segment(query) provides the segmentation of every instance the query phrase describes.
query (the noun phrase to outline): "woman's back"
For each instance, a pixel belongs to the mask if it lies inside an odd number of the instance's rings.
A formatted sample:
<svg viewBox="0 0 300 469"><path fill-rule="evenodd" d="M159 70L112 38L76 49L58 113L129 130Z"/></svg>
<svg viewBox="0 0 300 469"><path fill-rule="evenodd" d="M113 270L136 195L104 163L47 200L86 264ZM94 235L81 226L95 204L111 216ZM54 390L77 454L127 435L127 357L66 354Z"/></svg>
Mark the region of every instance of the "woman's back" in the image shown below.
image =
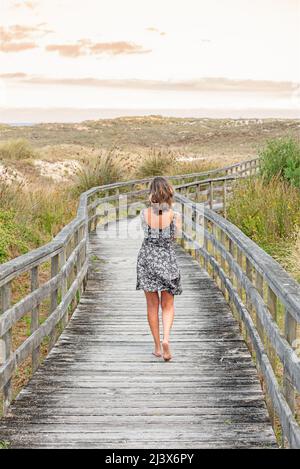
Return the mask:
<svg viewBox="0 0 300 469"><path fill-rule="evenodd" d="M173 238L175 233L176 226L174 222L175 220L175 214L172 209L155 211L152 207L150 207L141 211L141 222L144 232L144 237L147 238L151 237L155 238L159 237L168 238Z"/></svg>

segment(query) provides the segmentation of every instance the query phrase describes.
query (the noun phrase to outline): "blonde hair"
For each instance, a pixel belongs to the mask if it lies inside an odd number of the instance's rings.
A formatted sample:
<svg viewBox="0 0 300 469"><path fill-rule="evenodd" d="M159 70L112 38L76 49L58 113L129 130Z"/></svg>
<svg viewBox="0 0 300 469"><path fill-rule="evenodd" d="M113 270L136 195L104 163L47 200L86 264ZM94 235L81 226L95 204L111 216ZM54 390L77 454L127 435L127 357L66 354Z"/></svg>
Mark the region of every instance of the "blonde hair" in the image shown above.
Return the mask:
<svg viewBox="0 0 300 469"><path fill-rule="evenodd" d="M174 190L171 184L167 180L167 179L161 176L156 176L158 177L154 177L149 186L149 194L150 192L149 199L150 203L162 205L166 206L171 207L173 202Z"/></svg>

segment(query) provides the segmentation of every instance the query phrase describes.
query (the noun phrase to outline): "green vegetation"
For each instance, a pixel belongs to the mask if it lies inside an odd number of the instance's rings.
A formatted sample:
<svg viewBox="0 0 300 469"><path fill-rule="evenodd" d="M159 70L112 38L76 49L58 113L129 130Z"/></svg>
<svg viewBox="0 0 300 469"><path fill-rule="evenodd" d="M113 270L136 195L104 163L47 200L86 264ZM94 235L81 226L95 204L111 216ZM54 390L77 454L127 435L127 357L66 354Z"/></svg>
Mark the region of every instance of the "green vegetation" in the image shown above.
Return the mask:
<svg viewBox="0 0 300 469"><path fill-rule="evenodd" d="M300 143L294 139L289 137L289 138L270 140L264 149L260 152L261 162L261 172L264 178L269 182L275 175L299 188L300 188Z"/></svg>
<svg viewBox="0 0 300 469"><path fill-rule="evenodd" d="M295 232L300 228L300 192L286 182L276 178L271 179L268 183L261 178L255 179L251 178L240 182L235 189L228 209L228 218L243 231L248 236L275 258L282 249L294 242L295 238Z"/></svg>
<svg viewBox="0 0 300 469"><path fill-rule="evenodd" d="M300 147L296 140L289 138L269 141L260 153L262 159L261 166L261 177L240 181L235 188L228 209L228 218L268 253L282 264L299 282L300 280L300 191Z"/></svg>
<svg viewBox="0 0 300 469"><path fill-rule="evenodd" d="M173 151L163 149L159 149L151 148L148 153L146 153L142 159L140 164L137 169L136 174L137 178L144 178L168 174L173 166L176 164L176 157Z"/></svg>
<svg viewBox="0 0 300 469"><path fill-rule="evenodd" d="M17 222L16 214L13 210L7 211L0 209L0 263L4 262L15 255L23 254L37 245L39 245L41 241L39 234L30 229L25 224Z"/></svg>
<svg viewBox="0 0 300 469"><path fill-rule="evenodd" d="M4 440L0 440L0 449L8 449L10 445L10 442Z"/></svg>
<svg viewBox="0 0 300 469"><path fill-rule="evenodd" d="M117 165L117 155L113 149L107 152L102 152L92 158L83 160L80 169L77 170L75 185L75 193L79 194L88 190L93 187L112 183L122 179L123 172L121 167Z"/></svg>
<svg viewBox="0 0 300 469"><path fill-rule="evenodd" d="M7 160L18 160L31 159L36 157L37 155L36 151L32 147L30 143L25 139L13 139L0 144L0 159Z"/></svg>
<svg viewBox="0 0 300 469"><path fill-rule="evenodd" d="M4 262L41 245L51 240L54 235L75 216L77 200L75 200L67 189L37 189L33 191L29 191L20 184L11 185L0 182L0 262Z"/></svg>

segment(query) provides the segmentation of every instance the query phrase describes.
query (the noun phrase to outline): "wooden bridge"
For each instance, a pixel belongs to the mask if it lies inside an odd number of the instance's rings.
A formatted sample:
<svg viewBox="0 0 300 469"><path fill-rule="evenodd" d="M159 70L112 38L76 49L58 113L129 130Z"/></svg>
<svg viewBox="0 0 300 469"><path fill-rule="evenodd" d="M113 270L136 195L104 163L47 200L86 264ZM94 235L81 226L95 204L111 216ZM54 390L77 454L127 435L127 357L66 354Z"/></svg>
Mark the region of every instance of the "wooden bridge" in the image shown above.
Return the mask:
<svg viewBox="0 0 300 469"><path fill-rule="evenodd" d="M176 186L176 208L182 212L183 236L176 247L183 280L184 293L175 300L175 321L172 334L173 361L166 363L152 355L152 342L147 325L144 294L135 290L137 253L141 242L138 213L143 204L149 180L132 181L94 188L81 195L77 217L49 244L0 266L2 363L0 370L0 388L3 392L4 417L0 421L0 441L12 448L271 448L281 446L300 448L297 399L300 388L299 358L297 354L297 330L300 320L300 288L275 261L217 212L226 215L226 201L237 178L257 173L258 160L251 160L216 171L170 178ZM19 367L31 360L33 376L13 402L14 381ZM27 314L30 318L30 332L21 344L14 345L13 329ZM28 275L31 288L17 302L13 300L14 283ZM47 341L48 357L39 365ZM39 275L49 265L50 276Z"/></svg>

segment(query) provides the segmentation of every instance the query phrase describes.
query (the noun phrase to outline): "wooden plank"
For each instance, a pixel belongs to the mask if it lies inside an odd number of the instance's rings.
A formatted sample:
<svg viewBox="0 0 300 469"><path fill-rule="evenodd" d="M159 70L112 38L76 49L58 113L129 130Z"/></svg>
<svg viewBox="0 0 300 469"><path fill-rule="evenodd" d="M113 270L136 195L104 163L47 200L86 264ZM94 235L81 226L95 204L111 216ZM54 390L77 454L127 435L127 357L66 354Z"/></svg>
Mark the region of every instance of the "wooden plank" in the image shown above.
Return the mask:
<svg viewBox="0 0 300 469"><path fill-rule="evenodd" d="M119 223L120 239L112 236L113 225L109 225L106 234L100 227L90 237L90 261L87 287L68 325L46 359L11 407L11 417L0 421L0 437L10 442L12 448L44 448L167 447L190 448L277 447L254 365L226 301L214 282L192 257L176 246L178 260L182 274L183 294L175 297L175 321L171 336L173 359L169 364L152 356L152 342L148 327L143 293L135 290L136 270L136 258L140 243L139 239L122 237L126 228L126 221Z"/></svg>

